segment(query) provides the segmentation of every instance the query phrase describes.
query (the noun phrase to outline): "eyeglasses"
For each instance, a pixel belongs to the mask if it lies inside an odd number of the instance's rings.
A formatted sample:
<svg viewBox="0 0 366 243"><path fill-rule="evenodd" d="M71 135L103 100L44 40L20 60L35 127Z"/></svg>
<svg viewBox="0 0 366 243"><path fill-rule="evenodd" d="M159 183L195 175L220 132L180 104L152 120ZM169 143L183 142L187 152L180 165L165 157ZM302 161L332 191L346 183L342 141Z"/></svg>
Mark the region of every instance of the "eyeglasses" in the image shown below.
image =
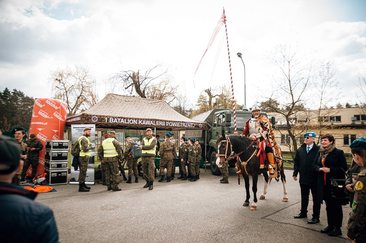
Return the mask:
<svg viewBox="0 0 366 243"><path fill-rule="evenodd" d="M311 137L307 137L304 139L309 139Z"/></svg>

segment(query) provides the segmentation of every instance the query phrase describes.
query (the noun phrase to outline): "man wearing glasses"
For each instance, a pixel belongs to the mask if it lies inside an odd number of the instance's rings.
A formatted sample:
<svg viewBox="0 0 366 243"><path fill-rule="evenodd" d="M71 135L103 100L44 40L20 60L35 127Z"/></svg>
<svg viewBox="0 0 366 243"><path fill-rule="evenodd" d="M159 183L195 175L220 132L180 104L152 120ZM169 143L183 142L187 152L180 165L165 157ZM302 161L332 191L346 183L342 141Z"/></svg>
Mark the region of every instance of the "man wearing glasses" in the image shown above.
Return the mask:
<svg viewBox="0 0 366 243"><path fill-rule="evenodd" d="M301 206L300 213L293 217L297 219L302 218L307 218L307 209L309 202L309 198L310 190L313 198L313 212L312 219L307 222L310 224L315 224L319 223L320 209L320 203L317 197L316 189L317 187L317 174L313 168L315 162L319 151L319 147L314 142L316 135L314 132L306 132L304 135L305 140L301 147L297 151L294 160L294 166L293 179L297 182L297 175L300 174L299 182L301 191Z"/></svg>

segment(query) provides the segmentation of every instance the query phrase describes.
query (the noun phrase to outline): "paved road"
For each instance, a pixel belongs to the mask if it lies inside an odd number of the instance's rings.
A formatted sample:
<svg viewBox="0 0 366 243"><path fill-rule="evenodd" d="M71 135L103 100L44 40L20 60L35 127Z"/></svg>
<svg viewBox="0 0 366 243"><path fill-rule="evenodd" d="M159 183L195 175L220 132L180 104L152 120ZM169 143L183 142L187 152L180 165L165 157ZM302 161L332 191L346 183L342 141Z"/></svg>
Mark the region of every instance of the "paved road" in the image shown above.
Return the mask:
<svg viewBox="0 0 366 243"><path fill-rule="evenodd" d="M89 193L77 193L77 185L65 185L55 186L57 192L48 193L40 195L37 200L51 207L55 213L61 242L272 242L307 242L335 242L347 242L343 237L330 237L319 232L326 225L325 206L321 210L321 223L317 225L308 225L305 219L293 219L294 215L298 213L300 206L300 195L298 182L294 182L291 177L292 171L286 171L288 178L287 188L289 195L289 202L282 202L282 183L273 182L270 186L266 201L259 201L257 211L252 211L242 206L244 199L244 189L243 180L239 187L235 176L230 176L230 184L221 184L217 182L220 178L202 170L200 180L196 182L191 182L176 180L170 183L156 183L153 192L142 188L144 182L129 184L124 183L120 185L123 190L119 192L113 192L107 191L105 186L95 185ZM348 217L349 209L346 205L343 209L345 226ZM263 180L261 176L259 184L259 194L263 189ZM343 227L344 235L347 230Z"/></svg>

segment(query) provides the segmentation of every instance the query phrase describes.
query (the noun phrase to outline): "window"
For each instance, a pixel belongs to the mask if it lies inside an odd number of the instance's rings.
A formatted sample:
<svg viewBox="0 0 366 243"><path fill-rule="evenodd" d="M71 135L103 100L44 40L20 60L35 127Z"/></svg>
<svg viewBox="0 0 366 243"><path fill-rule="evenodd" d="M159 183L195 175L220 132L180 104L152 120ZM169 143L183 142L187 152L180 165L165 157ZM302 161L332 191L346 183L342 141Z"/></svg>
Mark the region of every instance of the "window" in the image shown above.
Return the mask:
<svg viewBox="0 0 366 243"><path fill-rule="evenodd" d="M290 136L287 134L281 134L281 144L284 145L290 144Z"/></svg>
<svg viewBox="0 0 366 243"><path fill-rule="evenodd" d="M358 115L354 115L354 120L357 121L366 121L366 115L362 115L360 114Z"/></svg>
<svg viewBox="0 0 366 243"><path fill-rule="evenodd" d="M341 116L330 116L330 119L328 119L332 122L341 122Z"/></svg>
<svg viewBox="0 0 366 243"><path fill-rule="evenodd" d="M356 141L356 135L354 134L344 134L343 141L344 145L350 145L355 139Z"/></svg>

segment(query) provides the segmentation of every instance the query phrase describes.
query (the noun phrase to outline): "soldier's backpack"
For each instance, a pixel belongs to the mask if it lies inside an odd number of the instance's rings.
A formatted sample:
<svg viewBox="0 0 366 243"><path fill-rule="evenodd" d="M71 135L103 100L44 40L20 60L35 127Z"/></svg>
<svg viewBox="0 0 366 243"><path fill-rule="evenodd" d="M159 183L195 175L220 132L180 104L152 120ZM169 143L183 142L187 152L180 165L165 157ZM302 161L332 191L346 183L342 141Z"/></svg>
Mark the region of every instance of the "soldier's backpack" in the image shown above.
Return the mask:
<svg viewBox="0 0 366 243"><path fill-rule="evenodd" d="M80 151L81 151L79 142L79 138L78 140L76 140L72 146L71 151L72 156L77 157L79 157Z"/></svg>
<svg viewBox="0 0 366 243"><path fill-rule="evenodd" d="M140 147L136 144L134 144L131 149L131 153L133 158L136 159L140 158L142 153L142 151Z"/></svg>

